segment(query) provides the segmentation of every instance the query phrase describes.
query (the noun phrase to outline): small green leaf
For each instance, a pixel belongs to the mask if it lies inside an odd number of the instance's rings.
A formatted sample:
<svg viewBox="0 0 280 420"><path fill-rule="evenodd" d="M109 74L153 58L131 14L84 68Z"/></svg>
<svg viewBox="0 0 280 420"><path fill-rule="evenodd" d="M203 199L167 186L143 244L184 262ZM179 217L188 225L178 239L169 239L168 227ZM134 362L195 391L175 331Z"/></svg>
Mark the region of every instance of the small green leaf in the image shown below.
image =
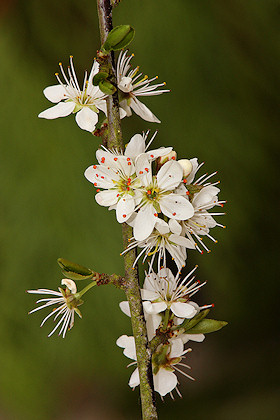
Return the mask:
<svg viewBox="0 0 280 420"><path fill-rule="evenodd" d="M210 309L208 309L198 313L196 316L190 319L186 319L183 323L177 326L176 325L176 329L181 328L179 329L184 328L185 330L186 331L192 328L197 324L204 318L207 316L210 311ZM175 325L173 328L175 329Z"/></svg>
<svg viewBox="0 0 280 420"><path fill-rule="evenodd" d="M111 51L117 51L122 49L128 46L134 37L135 33L135 30L129 25L119 25L121 26L117 26L110 31L106 40L102 47L102 51L106 52L107 53Z"/></svg>
<svg viewBox="0 0 280 420"><path fill-rule="evenodd" d="M95 75L93 79L93 85L97 86L100 82L106 79L110 75L107 72L101 71Z"/></svg>
<svg viewBox="0 0 280 420"><path fill-rule="evenodd" d="M116 87L107 80L103 80L99 82L99 87L102 92L108 95L111 95L116 92Z"/></svg>
<svg viewBox="0 0 280 420"><path fill-rule="evenodd" d="M59 258L57 261L62 270L63 274L68 278L72 280L81 280L93 278L95 273L91 270L81 265L74 263L71 262L63 258Z"/></svg>
<svg viewBox="0 0 280 420"><path fill-rule="evenodd" d="M210 319L202 319L201 321L196 324L193 328L187 330L186 333L189 334L202 334L209 333L220 330L222 328L228 324L226 321L221 321Z"/></svg>

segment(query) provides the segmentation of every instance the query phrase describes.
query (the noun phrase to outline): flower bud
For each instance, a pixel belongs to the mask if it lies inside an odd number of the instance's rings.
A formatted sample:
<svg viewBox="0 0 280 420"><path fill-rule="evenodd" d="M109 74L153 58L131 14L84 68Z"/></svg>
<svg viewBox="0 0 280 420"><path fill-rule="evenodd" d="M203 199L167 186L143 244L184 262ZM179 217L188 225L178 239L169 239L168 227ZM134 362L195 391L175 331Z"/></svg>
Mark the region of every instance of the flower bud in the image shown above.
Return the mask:
<svg viewBox="0 0 280 420"><path fill-rule="evenodd" d="M159 170L161 166L162 166L167 162L171 160L176 160L177 156L177 153L175 151L171 151L171 152L165 155L161 156L156 159L156 163L157 171Z"/></svg>
<svg viewBox="0 0 280 420"><path fill-rule="evenodd" d="M186 177L192 172L193 167L191 161L187 159L181 159L177 161L181 166L183 170L183 176Z"/></svg>
<svg viewBox="0 0 280 420"><path fill-rule="evenodd" d="M67 281L75 280L79 280L88 279L93 278L95 273L91 270L81 265L73 263L65 259L61 258L60 257L57 261L62 270L63 274L68 277ZM64 284L71 290L67 283L62 283ZM71 286L70 282L69 285Z"/></svg>
<svg viewBox="0 0 280 420"><path fill-rule="evenodd" d="M99 87L102 92L108 95L111 95L115 93L116 91L116 87L107 80L101 80L99 83Z"/></svg>
<svg viewBox="0 0 280 420"><path fill-rule="evenodd" d="M122 49L129 45L129 44L132 40L133 39L135 34L135 30L129 25L119 25L121 26L117 26L112 30L111 30L105 42L102 47L102 50L106 52L121 50Z"/></svg>

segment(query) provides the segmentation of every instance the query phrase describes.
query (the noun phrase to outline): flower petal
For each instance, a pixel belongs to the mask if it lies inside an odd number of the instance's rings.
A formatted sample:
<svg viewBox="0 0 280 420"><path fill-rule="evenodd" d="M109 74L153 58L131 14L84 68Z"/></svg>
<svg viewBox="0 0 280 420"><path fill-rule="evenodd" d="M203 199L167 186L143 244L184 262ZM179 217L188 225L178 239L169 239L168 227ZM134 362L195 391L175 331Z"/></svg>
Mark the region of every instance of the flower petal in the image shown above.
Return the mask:
<svg viewBox="0 0 280 420"><path fill-rule="evenodd" d="M73 111L75 107L75 103L73 102L61 102L56 105L52 107L47 109L39 114L38 117L40 118L53 119L70 115Z"/></svg>
<svg viewBox="0 0 280 420"><path fill-rule="evenodd" d="M123 354L127 357L131 359L136 360L136 352L135 341L133 336L122 335L117 339L116 344L120 347L124 348Z"/></svg>
<svg viewBox="0 0 280 420"><path fill-rule="evenodd" d="M145 153L139 155L136 159L135 164L136 173L142 184L147 187L151 184L152 180L152 170L151 163L148 158L148 155Z"/></svg>
<svg viewBox="0 0 280 420"><path fill-rule="evenodd" d="M123 301L119 303L119 306L123 313L130 317L131 315L129 304L129 302L127 301Z"/></svg>
<svg viewBox="0 0 280 420"><path fill-rule="evenodd" d="M154 205L147 205L145 206L140 208L140 209L136 216L134 223L134 228L133 233L134 237L137 241L141 241L147 238L152 232L154 228L157 218L155 215L155 210L153 206Z"/></svg>
<svg viewBox="0 0 280 420"><path fill-rule="evenodd" d="M165 368L161 368L157 374L153 376L154 382L154 389L162 396L164 396L173 390L176 386L178 382L177 379L176 375L172 372L164 369Z"/></svg>
<svg viewBox="0 0 280 420"><path fill-rule="evenodd" d="M162 319L161 315L157 314L148 314L144 313L146 322L148 339L149 341L155 336L156 332L156 330L159 326L162 320Z"/></svg>
<svg viewBox="0 0 280 420"><path fill-rule="evenodd" d="M97 113L93 111L89 108L88 107L84 107L79 111L77 112L76 117L76 121L79 127L84 130L91 132L94 131L96 123L98 122L98 117Z"/></svg>
<svg viewBox="0 0 280 420"><path fill-rule="evenodd" d="M133 197L129 195L125 195L118 200L116 211L117 220L120 224L121 223L125 222L130 217L134 210L135 206L135 202Z"/></svg>
<svg viewBox="0 0 280 420"><path fill-rule="evenodd" d="M133 136L127 145L125 151L125 156L127 156L133 159L134 159L139 155L145 152L145 141L142 135L141 134L137 134Z"/></svg>
<svg viewBox="0 0 280 420"><path fill-rule="evenodd" d="M192 205L186 198L174 194L170 194L163 197L160 201L160 207L163 213L171 219L184 220L191 218L194 214L194 209Z"/></svg>
<svg viewBox="0 0 280 420"><path fill-rule="evenodd" d="M118 198L117 197L117 191L115 190L105 190L100 192L95 195L95 199L98 204L102 206L108 206L113 205L116 203L117 203Z"/></svg>
<svg viewBox="0 0 280 420"><path fill-rule="evenodd" d="M129 381L128 385L132 388L134 388L140 384L140 382L139 371L137 367L132 374Z"/></svg>
<svg viewBox="0 0 280 420"><path fill-rule="evenodd" d="M195 316L197 312L195 308L191 305L187 303L181 302L173 302L171 305L171 310L175 315L176 316L180 318L187 318L189 319Z"/></svg>
<svg viewBox="0 0 280 420"><path fill-rule="evenodd" d="M182 227L178 222L178 221L174 219L170 219L168 225L169 223L170 230L173 234L180 235L182 231Z"/></svg>
<svg viewBox="0 0 280 420"><path fill-rule="evenodd" d="M166 303L162 301L162 302L151 303L150 301L144 301L143 303L143 307L145 311L149 314L158 314L163 311L167 308L167 304Z"/></svg>
<svg viewBox="0 0 280 420"><path fill-rule="evenodd" d="M184 344L190 340L197 342L201 342L205 339L205 335L203 334L183 334L179 336Z"/></svg>
<svg viewBox="0 0 280 420"><path fill-rule="evenodd" d="M183 342L180 338L181 336L177 337L179 338L172 339L170 343L171 345L171 350L169 354L169 358L179 357L183 354L184 350L184 346Z"/></svg>
<svg viewBox="0 0 280 420"><path fill-rule="evenodd" d="M183 173L181 166L178 162L171 160L167 162L160 168L160 169L157 175L157 182L160 189L165 190L171 190L178 186L182 179Z"/></svg>
<svg viewBox="0 0 280 420"><path fill-rule="evenodd" d="M142 118L147 121L152 122L160 123L160 121L149 109L134 96L133 96L131 101L130 106L134 111L134 112Z"/></svg>
<svg viewBox="0 0 280 420"><path fill-rule="evenodd" d="M188 239L182 236L177 235L175 234L171 234L169 237L169 241L170 241L180 246L182 246L191 249L195 249L195 243L194 243Z"/></svg>
<svg viewBox="0 0 280 420"><path fill-rule="evenodd" d="M45 96L49 101L53 103L57 103L64 99L66 99L68 96L66 90L64 86L59 84L60 85L56 85L50 86L44 89L43 92Z"/></svg>
<svg viewBox="0 0 280 420"><path fill-rule="evenodd" d="M75 282L73 280L67 279L62 279L61 284L66 286L71 292L73 294L75 294L77 292L77 288Z"/></svg>
<svg viewBox="0 0 280 420"><path fill-rule="evenodd" d="M141 294L142 300L147 300L151 301L156 300L159 296L157 292L150 290L145 289L141 289Z"/></svg>

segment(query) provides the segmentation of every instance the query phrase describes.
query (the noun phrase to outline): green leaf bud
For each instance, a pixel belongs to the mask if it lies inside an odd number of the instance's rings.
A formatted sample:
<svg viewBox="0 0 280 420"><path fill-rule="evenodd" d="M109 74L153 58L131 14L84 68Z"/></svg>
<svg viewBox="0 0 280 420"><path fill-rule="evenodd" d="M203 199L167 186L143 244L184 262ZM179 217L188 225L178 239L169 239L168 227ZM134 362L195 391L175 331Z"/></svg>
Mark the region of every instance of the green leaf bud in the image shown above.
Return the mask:
<svg viewBox="0 0 280 420"><path fill-rule="evenodd" d="M203 319L192 328L186 331L187 334L202 334L214 332L219 330L228 324L226 321L221 321L210 319Z"/></svg>
<svg viewBox="0 0 280 420"><path fill-rule="evenodd" d="M100 82L106 79L110 75L107 72L101 71L95 75L93 79L93 85L97 86Z"/></svg>
<svg viewBox="0 0 280 420"><path fill-rule="evenodd" d="M94 277L95 273L91 270L81 265L74 263L71 262L63 258L58 258L57 262L61 268L64 275L68 278L72 280L79 280L90 279Z"/></svg>
<svg viewBox="0 0 280 420"><path fill-rule="evenodd" d="M186 319L183 323L178 326L176 326L176 328L184 328L186 332L187 331L192 328L197 324L204 318L207 316L210 311L210 309L208 309L198 313L197 315L190 319ZM174 328L175 329L175 325Z"/></svg>
<svg viewBox="0 0 280 420"><path fill-rule="evenodd" d="M128 46L134 37L135 33L135 30L129 25L119 25L121 26L117 26L110 31L106 40L102 47L102 50L108 53L108 52L113 51L117 51L122 49Z"/></svg>
<svg viewBox="0 0 280 420"><path fill-rule="evenodd" d="M99 82L99 87L102 92L108 95L111 95L115 93L116 91L116 87L107 80L103 80Z"/></svg>

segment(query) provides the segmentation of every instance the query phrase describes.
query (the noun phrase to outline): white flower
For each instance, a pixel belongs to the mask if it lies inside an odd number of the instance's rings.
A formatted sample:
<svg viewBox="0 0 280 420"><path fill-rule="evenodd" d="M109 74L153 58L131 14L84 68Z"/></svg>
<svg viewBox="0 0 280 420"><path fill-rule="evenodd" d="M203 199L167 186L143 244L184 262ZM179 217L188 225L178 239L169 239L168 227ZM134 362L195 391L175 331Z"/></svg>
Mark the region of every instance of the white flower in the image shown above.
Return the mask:
<svg viewBox="0 0 280 420"><path fill-rule="evenodd" d="M176 374L174 372L175 370L192 380L195 379L188 375L175 365L187 367L189 369L191 368L187 365L180 362L185 356L185 354L191 351L191 349L184 350L182 340L175 340L169 344L159 345L152 358L153 379L155 391L159 393L163 397L169 393L173 398L172 391L174 388L181 397L181 395L177 387L178 381ZM133 360L136 360L136 353L134 337L130 337L125 334L118 338L116 343L119 347L124 348L123 352L125 356ZM138 367L132 374L129 381L129 387L134 388L140 384L140 381Z"/></svg>
<svg viewBox="0 0 280 420"><path fill-rule="evenodd" d="M52 310L43 320L40 326L42 327L45 322L52 316L54 315L54 322L59 318L58 322L54 328L48 336L49 337L61 326L59 333L64 338L68 329L70 330L74 324L74 316L75 312L79 315L80 319L82 317L81 313L78 308L83 302L75 297L77 290L75 282L71 280L67 279L63 279L61 284L66 286L66 289L59 288L59 292L47 289L29 290L26 292L33 294L51 295L56 297L51 297L40 299L35 303L40 303L44 302L44 304L36 308L29 312L29 314L33 313L37 311L53 305L58 306Z"/></svg>
<svg viewBox="0 0 280 420"><path fill-rule="evenodd" d="M99 64L95 61L94 62L89 77L87 77L87 71L85 74L83 86L81 90L78 82L74 68L72 55L70 58L70 65L68 68L68 78L61 63L59 63L60 68L64 81L60 80L58 73L56 74L59 84L45 88L43 92L47 99L56 105L42 112L38 115L40 118L53 119L70 115L72 113L76 113L76 122L81 129L91 132L93 132L98 121L98 117L99 109L106 113L106 103L104 100L106 96L101 91L98 86L94 86L92 82L94 75L98 73Z"/></svg>
<svg viewBox="0 0 280 420"><path fill-rule="evenodd" d="M132 115L131 109L142 118L147 121L160 123L160 120L141 102L137 98L137 96L148 96L159 95L165 92L169 92L169 90L155 90L159 87L165 85L165 83L150 85L151 82L157 79L157 76L149 80L147 75L141 78L142 73L137 75L139 68L138 67L130 71L130 61L134 55L127 56L127 51L121 51L118 58L117 65L117 82L120 93L120 106L126 113L128 117Z"/></svg>
<svg viewBox="0 0 280 420"><path fill-rule="evenodd" d="M156 176L152 176L152 168L151 163L145 152L137 157L135 164L137 178L141 181L142 187L140 191L142 195L139 212L135 216L133 233L136 240L141 241L147 238L152 232L158 219L158 213L161 212L170 219L185 220L193 216L194 210L188 199L180 195L173 193L174 189L182 182L183 171L179 163L173 160L167 162L161 167Z"/></svg>
<svg viewBox="0 0 280 420"><path fill-rule="evenodd" d="M190 301L190 297L198 291L205 283L200 284L200 283L194 280L194 276L191 277L197 266L183 279L180 279L180 271L175 278L170 269L163 267L157 275L153 271L146 276L143 287L141 291L143 301L143 306L146 312L152 314L157 314L166 310L166 309L170 309L176 317L189 319L194 317L199 311L197 305Z"/></svg>
<svg viewBox="0 0 280 420"><path fill-rule="evenodd" d="M143 254L144 255L143 264L147 257L151 257L150 268L152 268L155 259L158 253L158 272L161 265L166 266L166 251L169 253L176 264L179 271L184 266L187 257L186 248L195 248L192 242L188 239L182 236L178 235L176 228L178 223L176 225L174 219L170 219L168 223L158 217L153 231L147 238L142 241L138 241L133 237L125 251L122 254L129 251L137 246L142 249L135 260L134 267ZM126 222L133 227L135 218L135 214ZM182 229L180 225L180 233Z"/></svg>

